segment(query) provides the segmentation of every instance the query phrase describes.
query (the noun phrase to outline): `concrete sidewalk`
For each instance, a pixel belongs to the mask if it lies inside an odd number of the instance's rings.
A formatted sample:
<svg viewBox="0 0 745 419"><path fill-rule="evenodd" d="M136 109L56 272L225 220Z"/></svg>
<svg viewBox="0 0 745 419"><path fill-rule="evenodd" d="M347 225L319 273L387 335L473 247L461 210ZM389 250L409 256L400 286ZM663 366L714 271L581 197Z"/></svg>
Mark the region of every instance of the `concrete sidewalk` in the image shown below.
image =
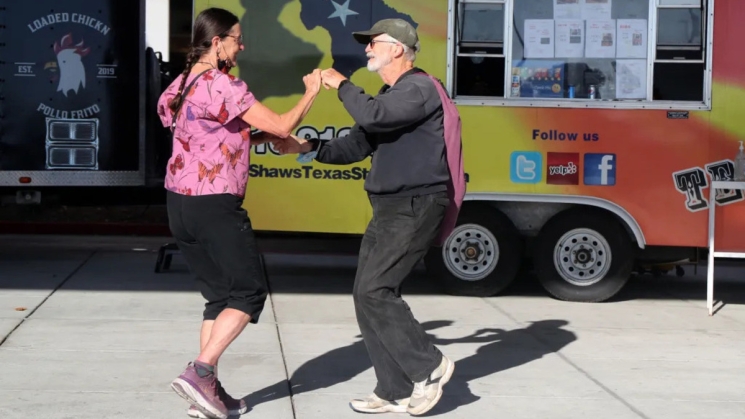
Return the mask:
<svg viewBox="0 0 745 419"><path fill-rule="evenodd" d="M552 300L530 279L512 289L505 295L491 298L465 298L442 295L420 270L404 289L405 299L443 351L457 362L455 374L440 404L428 415L449 418L503 417L508 418L745 418L745 280L742 268L717 266L716 294L726 304L711 318L705 307L705 269L687 277L638 278L612 303L578 304ZM155 250L168 239L20 239L0 236L0 373L0 414L5 418L185 418L187 404L169 389L169 384L197 354L202 301L180 256L175 256L170 271L154 274ZM376 381L354 317L351 295L355 256L281 254L274 251L265 255L272 294L259 324L250 326L222 358L220 378L231 395L245 397L253 409L242 417L290 419L360 418L348 406L349 398L370 394ZM406 417L395 413L381 417Z"/></svg>

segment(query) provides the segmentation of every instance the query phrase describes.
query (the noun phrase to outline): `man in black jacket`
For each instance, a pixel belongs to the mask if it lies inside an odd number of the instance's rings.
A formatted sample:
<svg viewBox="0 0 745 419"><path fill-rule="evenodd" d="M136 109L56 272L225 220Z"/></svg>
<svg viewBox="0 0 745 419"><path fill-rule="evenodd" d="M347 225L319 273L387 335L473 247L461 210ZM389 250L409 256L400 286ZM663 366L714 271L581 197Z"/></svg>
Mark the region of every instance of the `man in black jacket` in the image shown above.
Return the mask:
<svg viewBox="0 0 745 419"><path fill-rule="evenodd" d="M293 137L274 143L281 153L300 153L326 164L349 164L361 161L372 155L372 168L364 183L373 209L373 216L363 237L353 292L357 320L375 371L378 382L373 394L366 398L351 400L353 410L366 413L399 412L420 415L430 410L440 400L443 385L450 379L455 365L435 347L400 295L401 284L425 254L435 239L449 203L447 185L450 178L443 134L443 106L437 89L430 78L415 73L424 73L413 65L420 44L415 29L403 19L387 19L376 23L369 31L353 33L357 41L365 45L369 70L378 73L385 84L374 98L333 69L322 71L322 82L326 88L337 89L339 98L355 122L348 136L322 143Z"/></svg>

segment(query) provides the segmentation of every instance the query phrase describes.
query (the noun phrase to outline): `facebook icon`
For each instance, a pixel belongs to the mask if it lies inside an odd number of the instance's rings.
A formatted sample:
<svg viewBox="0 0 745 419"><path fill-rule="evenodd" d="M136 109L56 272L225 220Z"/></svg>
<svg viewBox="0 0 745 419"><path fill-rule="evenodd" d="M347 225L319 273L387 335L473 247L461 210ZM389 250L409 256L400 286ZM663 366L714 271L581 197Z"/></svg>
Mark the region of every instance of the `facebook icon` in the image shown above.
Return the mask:
<svg viewBox="0 0 745 419"><path fill-rule="evenodd" d="M616 171L617 163L615 154L599 154L589 153L584 155L584 185L596 185L611 186L616 184Z"/></svg>

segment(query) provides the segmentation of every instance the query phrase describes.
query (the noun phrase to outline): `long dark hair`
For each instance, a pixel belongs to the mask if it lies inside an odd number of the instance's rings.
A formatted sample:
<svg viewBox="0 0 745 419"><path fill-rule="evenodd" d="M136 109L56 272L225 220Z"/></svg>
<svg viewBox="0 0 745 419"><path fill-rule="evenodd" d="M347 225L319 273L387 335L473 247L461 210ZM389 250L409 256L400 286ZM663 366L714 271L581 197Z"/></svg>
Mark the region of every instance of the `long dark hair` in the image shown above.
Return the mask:
<svg viewBox="0 0 745 419"><path fill-rule="evenodd" d="M168 105L173 112L177 112L182 103L181 93L182 93L189 74L193 66L202 55L209 51L213 37L217 36L221 38L225 38L232 27L239 22L238 17L232 13L224 9L218 8L210 8L201 12L195 20L193 30L192 42L190 50L186 58L186 64L182 74L182 80L177 94Z"/></svg>

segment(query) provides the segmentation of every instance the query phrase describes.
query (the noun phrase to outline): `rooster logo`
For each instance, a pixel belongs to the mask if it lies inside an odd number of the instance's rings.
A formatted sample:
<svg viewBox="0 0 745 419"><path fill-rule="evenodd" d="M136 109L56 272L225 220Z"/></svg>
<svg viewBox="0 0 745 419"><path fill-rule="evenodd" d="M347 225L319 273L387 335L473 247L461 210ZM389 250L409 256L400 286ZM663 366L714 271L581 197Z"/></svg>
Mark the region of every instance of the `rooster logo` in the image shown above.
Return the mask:
<svg viewBox="0 0 745 419"><path fill-rule="evenodd" d="M78 43L73 45L73 39L71 34L67 34L61 38L59 42L55 41L54 48L60 73L57 90L67 96L68 91L73 91L77 94L81 85L85 89L86 81L85 67L82 62L82 57L84 57L90 52L90 48L84 47L84 41L82 40Z"/></svg>

